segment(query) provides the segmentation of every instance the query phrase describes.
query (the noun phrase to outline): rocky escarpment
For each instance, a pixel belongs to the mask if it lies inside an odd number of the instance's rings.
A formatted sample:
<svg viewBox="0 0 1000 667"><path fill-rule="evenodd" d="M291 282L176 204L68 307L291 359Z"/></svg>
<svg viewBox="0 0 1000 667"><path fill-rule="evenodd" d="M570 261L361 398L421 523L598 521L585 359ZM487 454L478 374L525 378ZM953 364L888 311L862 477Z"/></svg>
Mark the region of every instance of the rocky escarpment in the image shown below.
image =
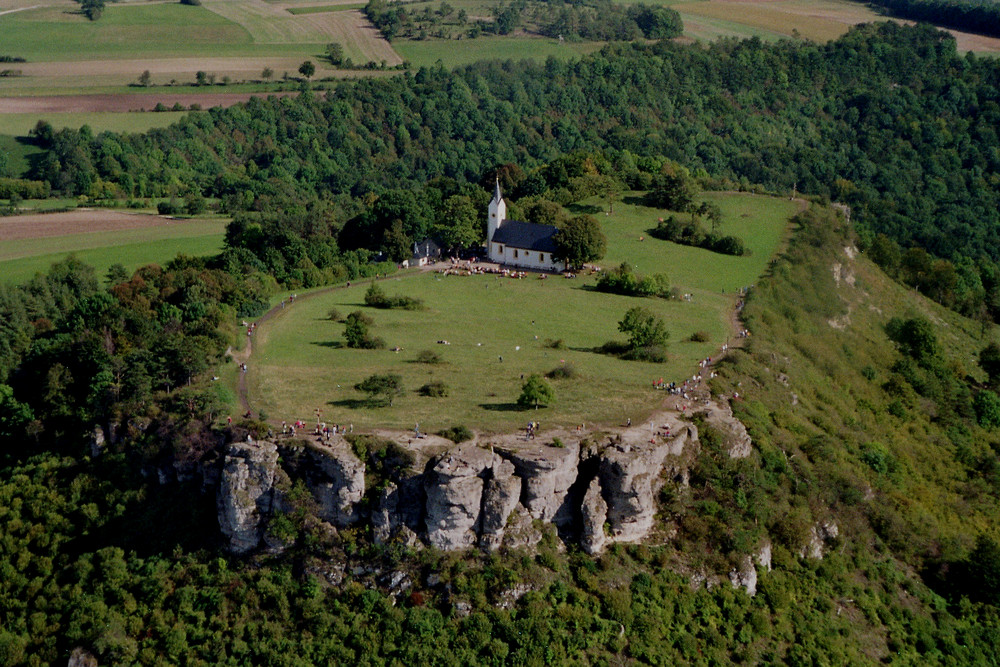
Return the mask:
<svg viewBox="0 0 1000 667"><path fill-rule="evenodd" d="M274 484L278 468L278 447L270 442L231 443L226 452L218 495L219 522L222 533L227 538L230 550L238 554L247 553L257 548L262 539L265 521L270 515L274 498Z"/></svg>
<svg viewBox="0 0 1000 667"><path fill-rule="evenodd" d="M445 551L478 547L486 550L533 545L541 539L545 523L553 525L563 539L577 540L588 553L597 554L614 542L640 542L655 529L658 494L666 483L681 489L688 484L688 469L700 446L696 426L674 424L674 434L645 434L631 431L596 442L582 437L564 437L558 446L503 439L503 446L470 443L454 446L417 440L381 441L379 458L371 458L375 488L366 488L366 466L345 440L310 443L299 441L236 443L229 446L221 468L218 495L220 525L233 553L246 553L259 547L263 539L271 547L267 523L271 515L285 509L280 479L291 485L302 479L314 498L317 517L331 532L360 521L369 522L376 544L399 540L414 547L422 543ZM706 420L725 433L740 457L750 441L741 426L725 425L733 418L721 411ZM367 445L357 450L374 457ZM740 573L740 581L747 581L748 570Z"/></svg>

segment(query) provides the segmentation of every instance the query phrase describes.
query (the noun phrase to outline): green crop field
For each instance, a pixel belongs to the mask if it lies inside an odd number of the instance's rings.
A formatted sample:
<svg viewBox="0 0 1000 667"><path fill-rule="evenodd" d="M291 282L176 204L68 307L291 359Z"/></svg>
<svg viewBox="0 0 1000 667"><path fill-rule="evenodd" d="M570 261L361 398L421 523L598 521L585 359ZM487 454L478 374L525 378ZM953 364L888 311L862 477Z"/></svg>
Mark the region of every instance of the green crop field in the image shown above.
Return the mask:
<svg viewBox="0 0 1000 667"><path fill-rule="evenodd" d="M221 251L226 224L225 220L198 220L174 226L77 234L37 239L25 239L4 243L0 248L0 276L5 283L24 283L38 272L45 272L51 264L73 254L81 260L95 267L99 276L103 276L113 264L120 263L130 271L150 263L165 263L180 253L196 256L210 255Z"/></svg>
<svg viewBox="0 0 1000 667"><path fill-rule="evenodd" d="M735 288L754 283L781 242L796 203L772 198L717 194L710 197L725 210L724 233L740 233L755 252L750 257L732 258L649 238L647 231L664 212L618 202L614 216L600 216L610 242L605 267L627 259L642 273L665 272L679 291L692 294L692 301L621 297L592 291L594 276L511 279L489 275L462 277L412 271L380 283L387 294L422 298L426 311L384 311L362 306L367 284L324 291L284 309L257 333L249 377L252 404L273 419L308 419L318 407L328 422L351 423L364 428L385 427L412 428L415 421L429 431L460 423L488 430L508 430L531 418L550 424L607 423L650 412L664 396L651 387L658 378L679 381L695 372L698 359L715 354L729 336ZM617 321L635 304L649 308L667 322L670 335L668 363L627 362L591 351L595 346L624 337L617 330ZM558 399L553 406L530 414L514 409L523 376L549 371L566 362L579 373L574 379L552 380ZM376 321L372 332L386 341L388 349L369 351L342 348L343 324L327 319L331 307L343 316L360 308ZM406 391L391 407L369 408L352 385L377 371L401 374ZM424 383L442 381L451 389L448 398L426 398L415 393ZM420 350L433 350L446 361L438 366L413 361ZM708 332L711 341L697 344L686 340L696 331ZM547 347L546 340L564 340L565 349Z"/></svg>
<svg viewBox="0 0 1000 667"><path fill-rule="evenodd" d="M561 44L555 40L547 38L507 37L481 37L474 39L452 40L431 40L421 41L399 40L393 43L395 49L415 67L434 65L439 60L447 67L459 66L482 60L528 59L543 60L551 56L559 58L574 58L600 49L603 44L594 42L565 43Z"/></svg>
<svg viewBox="0 0 1000 667"><path fill-rule="evenodd" d="M54 112L42 112L38 113L22 113L0 114L0 135L25 137L41 118L57 129L66 128L78 129L86 124L96 133L105 131L139 133L155 128L165 127L179 120L186 112ZM1 151L4 144L0 144Z"/></svg>
<svg viewBox="0 0 1000 667"><path fill-rule="evenodd" d="M90 58L126 58L141 55L173 55L180 56L218 54L218 49L252 42L249 34L238 25L204 8L171 3L119 6L109 3L99 21L90 21L81 15L71 13L63 6L46 7L13 13L0 17L0 43L6 53L16 54L31 61L84 60Z"/></svg>

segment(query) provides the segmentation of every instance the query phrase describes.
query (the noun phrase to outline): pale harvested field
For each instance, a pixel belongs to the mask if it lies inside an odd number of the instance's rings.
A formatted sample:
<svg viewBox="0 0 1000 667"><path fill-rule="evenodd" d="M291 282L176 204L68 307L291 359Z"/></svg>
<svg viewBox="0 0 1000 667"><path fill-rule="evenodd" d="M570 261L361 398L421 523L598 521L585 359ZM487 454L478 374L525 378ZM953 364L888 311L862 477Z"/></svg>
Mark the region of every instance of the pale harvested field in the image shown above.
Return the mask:
<svg viewBox="0 0 1000 667"><path fill-rule="evenodd" d="M838 0L711 0L680 3L674 7L685 17L685 32L695 37L708 38L725 34L740 35L745 34L739 26L762 30L762 35L775 34L790 36L796 34L804 38L824 42L841 36L852 26L861 23L892 20L861 3ZM947 29L949 33L956 37L957 47L961 52L1000 53L1000 39ZM708 19L700 22L697 18Z"/></svg>
<svg viewBox="0 0 1000 667"><path fill-rule="evenodd" d="M184 225L188 220L180 221L157 215L106 210L81 209L67 212L16 216L0 218L0 242L6 243L19 240L53 237L92 232L117 231L155 227Z"/></svg>
<svg viewBox="0 0 1000 667"><path fill-rule="evenodd" d="M392 65L402 62L391 46L377 31L360 11L351 11L293 15L286 11L285 6L267 3L262 0L206 0L203 7L243 27L257 44L292 44L340 42L344 47L347 56L361 62L384 60Z"/></svg>
<svg viewBox="0 0 1000 667"><path fill-rule="evenodd" d="M135 94L52 96L0 97L0 113L93 112L122 112L150 110L159 102L171 108L176 102L187 108L192 104L198 104L206 109L216 106L229 106L245 101L254 96L260 97L298 95L296 91L286 91L266 94L256 93L205 93L161 94L157 93L146 95Z"/></svg>

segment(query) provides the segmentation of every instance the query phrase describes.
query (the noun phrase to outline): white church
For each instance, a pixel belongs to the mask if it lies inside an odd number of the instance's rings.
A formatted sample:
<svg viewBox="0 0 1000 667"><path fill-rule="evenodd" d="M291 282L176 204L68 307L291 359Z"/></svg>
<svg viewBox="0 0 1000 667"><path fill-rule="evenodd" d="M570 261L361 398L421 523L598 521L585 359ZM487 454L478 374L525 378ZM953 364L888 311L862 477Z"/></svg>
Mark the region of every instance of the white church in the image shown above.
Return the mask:
<svg viewBox="0 0 1000 667"><path fill-rule="evenodd" d="M506 219L506 206L497 180L495 191L488 209L489 214L487 232L487 255L490 261L509 266L555 272L565 271L565 263L554 259L552 254L556 251L555 236L557 228L552 225L530 223Z"/></svg>

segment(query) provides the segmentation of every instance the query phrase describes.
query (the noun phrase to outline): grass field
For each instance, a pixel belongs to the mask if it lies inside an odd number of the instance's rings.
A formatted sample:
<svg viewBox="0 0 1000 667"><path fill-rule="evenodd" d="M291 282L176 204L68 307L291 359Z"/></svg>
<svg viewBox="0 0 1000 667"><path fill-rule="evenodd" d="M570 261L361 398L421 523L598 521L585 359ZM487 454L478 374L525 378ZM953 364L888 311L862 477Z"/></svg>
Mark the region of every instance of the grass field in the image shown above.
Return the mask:
<svg viewBox="0 0 1000 667"><path fill-rule="evenodd" d="M130 271L149 263L164 263L180 253L196 256L213 254L221 250L226 223L223 219L189 222L179 226L76 234L53 238L23 239L0 246L0 279L9 283L24 283L38 272L45 272L51 264L73 254L83 261L95 267L99 276L103 276L112 264L121 263Z"/></svg>
<svg viewBox="0 0 1000 667"><path fill-rule="evenodd" d="M149 112L145 113L133 112L118 113L114 112L90 112L88 113L34 113L0 114L0 135L18 136L25 137L36 124L39 119L47 120L55 129L68 128L79 128L87 124L96 133L106 131L140 133L153 128L165 127L179 120L187 112Z"/></svg>
<svg viewBox="0 0 1000 667"><path fill-rule="evenodd" d="M512 280L488 276L461 277L411 272L383 282L385 292L423 298L427 311L381 311L362 306L367 284L332 290L297 302L258 331L250 371L251 403L275 419L309 419L318 407L328 422L353 423L363 428L382 427L412 428L415 421L430 432L456 423L496 431L512 429L530 418L551 424L605 423L649 413L664 396L650 387L659 378L678 381L692 373L699 359L715 353L729 335L734 288L755 282L783 237L794 202L746 195L713 195L726 214L723 232L741 234L755 251L750 257L729 258L652 239L645 232L664 213L636 205L617 203L615 216L600 216L610 242L605 267L627 258L641 272L666 272L679 290L693 294L692 301L631 298L592 292L593 277ZM628 362L592 352L593 347L623 336L615 329L625 310L639 304L664 317L671 334L667 364ZM546 372L565 362L574 365L579 375L573 379L552 381L558 399L552 407L528 414L514 408L523 375ZM375 318L374 333L402 350L357 351L340 347L344 325L327 319L329 308L337 308L343 316L359 308ZM400 373L407 391L389 408L369 408L352 386L374 372ZM417 388L430 381L443 381L452 391L446 399L417 396ZM415 354L426 348L440 354L446 362L438 366L414 363ZM696 331L708 332L711 342L695 343L686 340ZM544 345L545 339L563 339L566 349L553 349Z"/></svg>
<svg viewBox="0 0 1000 667"><path fill-rule="evenodd" d="M439 60L447 67L459 66L481 60L497 59L501 60L512 59L516 60L527 59L541 60L553 56L559 58L574 58L600 49L603 44L594 42L580 43L560 43L547 38L482 37L475 39L453 40L434 40L418 41L400 40L393 43L396 50L415 67L434 65Z"/></svg>

